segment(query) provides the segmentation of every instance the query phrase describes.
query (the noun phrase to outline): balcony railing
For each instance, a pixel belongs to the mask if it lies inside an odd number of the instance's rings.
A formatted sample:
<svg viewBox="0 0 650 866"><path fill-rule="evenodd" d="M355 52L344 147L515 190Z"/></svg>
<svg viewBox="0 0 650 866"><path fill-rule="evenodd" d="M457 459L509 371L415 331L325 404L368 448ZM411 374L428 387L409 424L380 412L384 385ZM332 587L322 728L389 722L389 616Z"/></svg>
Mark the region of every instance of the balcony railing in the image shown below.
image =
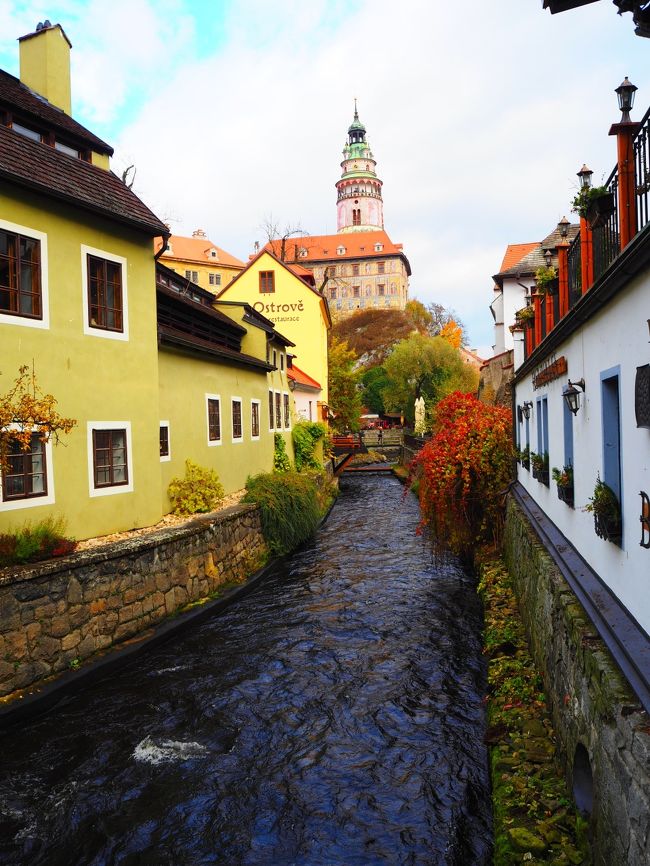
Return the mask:
<svg viewBox="0 0 650 866"><path fill-rule="evenodd" d="M568 275L569 297L569 306L572 307L580 298L582 294L581 246L580 234L577 234L570 246L568 253Z"/></svg>
<svg viewBox="0 0 650 866"><path fill-rule="evenodd" d="M639 231L650 222L650 107L641 122L641 126L634 141L634 154L636 187L637 207L637 230Z"/></svg>
<svg viewBox="0 0 650 866"><path fill-rule="evenodd" d="M594 271L594 279L598 279L620 253L620 247L618 201L618 189L619 185L618 172L618 167L615 167L605 184L609 193L613 194L615 206L613 211L607 219L604 225L594 228L592 234Z"/></svg>

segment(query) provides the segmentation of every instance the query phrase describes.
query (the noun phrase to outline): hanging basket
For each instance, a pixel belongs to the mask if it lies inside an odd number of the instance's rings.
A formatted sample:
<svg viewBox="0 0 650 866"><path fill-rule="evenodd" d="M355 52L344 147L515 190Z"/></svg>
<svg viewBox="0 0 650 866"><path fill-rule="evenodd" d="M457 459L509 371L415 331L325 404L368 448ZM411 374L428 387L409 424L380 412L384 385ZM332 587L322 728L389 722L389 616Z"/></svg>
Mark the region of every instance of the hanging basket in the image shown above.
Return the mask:
<svg viewBox="0 0 650 866"><path fill-rule="evenodd" d="M620 515L594 514L594 515L594 528L596 533L599 537L616 544L620 544L622 537L622 525Z"/></svg>
<svg viewBox="0 0 650 866"><path fill-rule="evenodd" d="M591 200L588 205L586 217L588 224L592 229L604 226L615 210L615 198L613 193L607 193Z"/></svg>

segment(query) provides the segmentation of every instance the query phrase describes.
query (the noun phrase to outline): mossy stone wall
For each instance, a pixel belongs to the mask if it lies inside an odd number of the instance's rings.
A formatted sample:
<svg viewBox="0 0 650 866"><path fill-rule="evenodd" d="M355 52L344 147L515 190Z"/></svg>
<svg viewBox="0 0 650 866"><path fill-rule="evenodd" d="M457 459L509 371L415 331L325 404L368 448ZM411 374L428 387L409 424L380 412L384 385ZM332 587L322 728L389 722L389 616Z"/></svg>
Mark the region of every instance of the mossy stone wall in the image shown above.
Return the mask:
<svg viewBox="0 0 650 866"><path fill-rule="evenodd" d="M0 697L9 696L77 666L95 654L141 634L187 605L213 596L225 584L240 583L267 559L267 549L262 535L258 507L251 505L238 505L178 527L172 527L76 553L62 559L0 571Z"/></svg>
<svg viewBox="0 0 650 866"><path fill-rule="evenodd" d="M596 866L646 866L650 861L650 721L573 593L515 501L510 497L507 513L504 556L513 580L522 616L527 629L532 653L544 677L554 726L560 740L560 751L564 759L569 786L573 786L575 754L580 744L585 748L591 765L593 800L590 820Z"/></svg>

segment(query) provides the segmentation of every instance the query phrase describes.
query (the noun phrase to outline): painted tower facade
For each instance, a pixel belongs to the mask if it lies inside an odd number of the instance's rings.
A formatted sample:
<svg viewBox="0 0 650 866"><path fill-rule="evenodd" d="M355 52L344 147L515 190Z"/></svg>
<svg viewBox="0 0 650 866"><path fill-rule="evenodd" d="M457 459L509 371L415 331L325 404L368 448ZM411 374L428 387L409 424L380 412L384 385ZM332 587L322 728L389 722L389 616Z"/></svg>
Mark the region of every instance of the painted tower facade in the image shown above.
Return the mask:
<svg viewBox="0 0 650 866"><path fill-rule="evenodd" d="M337 232L342 233L376 231L384 229L382 189L382 182L376 175L376 163L366 137L366 130L359 118L355 100L354 119L348 130L348 138L343 150L342 175L336 184L338 193L337 206Z"/></svg>

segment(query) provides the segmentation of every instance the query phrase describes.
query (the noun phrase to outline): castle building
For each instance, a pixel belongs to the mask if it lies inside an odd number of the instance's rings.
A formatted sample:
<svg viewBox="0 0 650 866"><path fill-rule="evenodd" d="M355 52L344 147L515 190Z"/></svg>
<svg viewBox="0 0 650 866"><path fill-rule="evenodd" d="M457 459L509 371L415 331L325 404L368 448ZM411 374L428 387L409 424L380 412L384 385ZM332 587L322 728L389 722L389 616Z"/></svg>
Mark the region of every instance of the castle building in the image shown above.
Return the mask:
<svg viewBox="0 0 650 866"><path fill-rule="evenodd" d="M337 234L273 240L265 247L287 263L298 264L312 271L317 288L328 298L333 318L340 318L363 308L404 309L408 299L408 280L411 273L410 264L400 244L393 243L384 228L382 184L376 173L376 164L355 104L354 120L349 127L341 164L342 174L337 183Z"/></svg>

